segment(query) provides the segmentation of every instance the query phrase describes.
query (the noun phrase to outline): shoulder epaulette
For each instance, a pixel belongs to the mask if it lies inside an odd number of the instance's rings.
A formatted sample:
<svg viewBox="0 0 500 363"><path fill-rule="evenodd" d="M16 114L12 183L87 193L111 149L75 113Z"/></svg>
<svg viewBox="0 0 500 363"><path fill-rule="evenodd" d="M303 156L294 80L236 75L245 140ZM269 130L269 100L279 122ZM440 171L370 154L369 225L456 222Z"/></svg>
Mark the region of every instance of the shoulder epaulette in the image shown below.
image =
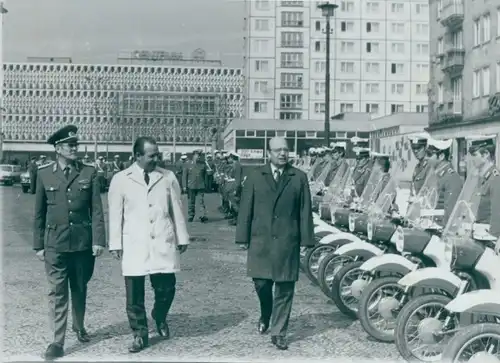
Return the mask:
<svg viewBox="0 0 500 363"><path fill-rule="evenodd" d="M40 170L46 168L55 164L55 162L53 161L51 162L50 162L46 164L38 166L38 170Z"/></svg>

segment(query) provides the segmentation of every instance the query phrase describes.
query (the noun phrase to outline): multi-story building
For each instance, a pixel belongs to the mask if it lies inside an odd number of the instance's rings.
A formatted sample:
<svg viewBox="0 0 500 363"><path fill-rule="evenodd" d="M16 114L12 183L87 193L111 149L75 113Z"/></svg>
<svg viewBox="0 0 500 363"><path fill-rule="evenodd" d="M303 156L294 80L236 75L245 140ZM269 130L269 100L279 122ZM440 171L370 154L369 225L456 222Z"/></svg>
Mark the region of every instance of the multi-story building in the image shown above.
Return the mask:
<svg viewBox="0 0 500 363"><path fill-rule="evenodd" d="M476 134L500 134L500 45L498 41L500 34L500 3L495 1L434 0L430 2L431 68L429 95L430 117L428 129L434 137L456 138L454 159L458 164L463 163L467 148L466 136ZM499 155L497 146L497 161Z"/></svg>
<svg viewBox="0 0 500 363"><path fill-rule="evenodd" d="M331 73L330 111L332 115L344 112L368 112L378 117L398 112L428 112L427 88L429 77L429 9L427 0L369 0L363 1L345 0L337 2L339 6L331 20L332 30L330 45ZM287 119L324 120L326 51L325 19L317 6L325 1L267 0L246 0L245 36L246 117L253 119Z"/></svg>
<svg viewBox="0 0 500 363"><path fill-rule="evenodd" d="M204 144L214 129L222 131L230 120L242 117L243 109L243 77L241 69L196 65L86 64L62 63L54 61L48 62L4 63L3 68L4 72L3 103L3 150L8 153L18 151L42 152L47 150L46 139L64 124L76 124L83 144L88 144L93 152L93 145L97 141L99 151L130 152L131 140L140 135L150 135L156 137L162 146L176 143L178 151L185 151Z"/></svg>

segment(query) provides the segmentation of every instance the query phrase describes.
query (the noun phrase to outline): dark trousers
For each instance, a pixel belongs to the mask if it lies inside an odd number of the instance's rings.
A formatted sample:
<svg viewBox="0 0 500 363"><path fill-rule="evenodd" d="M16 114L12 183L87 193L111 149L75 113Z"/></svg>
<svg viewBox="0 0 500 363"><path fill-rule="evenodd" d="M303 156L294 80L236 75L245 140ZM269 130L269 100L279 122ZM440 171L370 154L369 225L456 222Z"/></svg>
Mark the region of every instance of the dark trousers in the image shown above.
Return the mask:
<svg viewBox="0 0 500 363"><path fill-rule="evenodd" d="M261 319L266 322L270 321L271 333L272 336L286 336L290 318L294 294L295 282L276 282L266 279L258 279L254 278L253 280L260 304L261 314ZM275 289L273 297L273 284Z"/></svg>
<svg viewBox="0 0 500 363"><path fill-rule="evenodd" d="M196 201L198 198L200 208L199 213L199 217L206 217L206 208L204 198L205 190L203 189L190 189L189 187L187 191L188 195L188 217L193 218L195 217L196 211Z"/></svg>
<svg viewBox="0 0 500 363"><path fill-rule="evenodd" d="M60 253L46 249L45 254L45 269L49 284L49 310L51 326L54 334L54 343L64 344L67 327L67 320L69 300L69 290L71 291L72 309L72 326L73 330L80 330L84 329L84 319L86 307L87 285L93 274L95 259L91 250L78 252Z"/></svg>
<svg viewBox="0 0 500 363"><path fill-rule="evenodd" d="M147 317L145 307L145 276L125 276L126 298L126 310L130 326L133 332L134 336L138 336L143 337L148 335L148 328ZM154 292L154 306L151 314L154 320L160 322L165 321L175 296L176 286L176 278L174 273L166 274L154 274L150 275L150 279Z"/></svg>

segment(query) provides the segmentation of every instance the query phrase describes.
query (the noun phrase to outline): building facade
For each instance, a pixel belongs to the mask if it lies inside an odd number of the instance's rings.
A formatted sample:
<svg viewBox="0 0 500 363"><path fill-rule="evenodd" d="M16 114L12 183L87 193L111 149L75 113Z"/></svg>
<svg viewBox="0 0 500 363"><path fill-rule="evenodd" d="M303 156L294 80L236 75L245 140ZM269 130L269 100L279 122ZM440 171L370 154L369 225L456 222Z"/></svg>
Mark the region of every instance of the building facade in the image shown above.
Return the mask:
<svg viewBox="0 0 500 363"><path fill-rule="evenodd" d="M106 148L116 152L123 150L129 151L133 139L141 134L155 136L162 146L176 144L181 148L187 146L193 148L210 142L211 134L216 131L222 131L229 121L243 116L243 91L244 81L241 69L208 66L164 65L130 65L82 64L50 62L40 63L4 63L3 104L3 151L45 151L47 137L65 124L74 124L79 127L79 133L83 144L98 145L99 150Z"/></svg>
<svg viewBox="0 0 500 363"><path fill-rule="evenodd" d="M369 0L365 1L346 0L337 2L339 6L331 21L332 31L330 44L331 72L330 111L332 115L345 112L369 112L376 117L398 112L427 112L428 105L427 88L429 77L429 9L427 0L398 1L394 0ZM326 63L325 40L325 20L317 6L324 1L268 0L246 0L245 37L245 63L246 89L245 117L252 119L288 119L319 120L324 119L325 101L325 69Z"/></svg>
<svg viewBox="0 0 500 363"><path fill-rule="evenodd" d="M466 136L476 134L497 134L497 164L499 159L498 135L500 131L500 45L497 40L500 35L500 2L494 1L430 0L431 36L431 70L429 94L430 117L428 130L434 137L455 138L454 157L458 166L463 164L467 149Z"/></svg>

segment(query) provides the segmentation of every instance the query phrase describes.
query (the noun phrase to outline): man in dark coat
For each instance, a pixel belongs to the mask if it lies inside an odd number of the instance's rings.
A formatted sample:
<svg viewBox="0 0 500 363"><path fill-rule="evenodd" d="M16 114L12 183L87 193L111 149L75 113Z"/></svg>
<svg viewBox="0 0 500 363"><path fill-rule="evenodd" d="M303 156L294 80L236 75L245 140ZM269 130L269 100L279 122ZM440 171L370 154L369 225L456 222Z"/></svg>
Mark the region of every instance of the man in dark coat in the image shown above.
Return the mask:
<svg viewBox="0 0 500 363"><path fill-rule="evenodd" d="M196 200L199 199L200 211L199 219L203 224L207 221L204 195L206 188L205 182L206 180L206 172L207 168L202 156L202 149L193 150L192 160L186 163L183 169L183 177L182 186L188 197L188 221L193 222L196 212Z"/></svg>
<svg viewBox="0 0 500 363"><path fill-rule="evenodd" d="M35 194L36 188L36 182L37 174L38 170L37 159L36 157L32 157L30 163L28 167L28 171L30 176L30 190L31 194Z"/></svg>
<svg viewBox="0 0 500 363"><path fill-rule="evenodd" d="M45 359L50 360L62 357L66 331L69 300L68 284L71 292L72 318L73 329L79 342L86 342L90 340L84 326L87 291L87 285L93 274L95 258L102 253L106 244L105 225L99 183L95 166L77 161L77 127L70 125L61 129L48 139L48 143L54 145L56 153L56 161L39 167L36 188L34 223L34 243L33 248L40 259L45 262L45 268L49 286L50 319L52 323L54 336L45 353Z"/></svg>
<svg viewBox="0 0 500 363"><path fill-rule="evenodd" d="M300 246L314 247L311 195L307 175L303 172L289 165L288 160L289 149L285 138L274 138L270 140L268 154L270 162L251 173L245 181L241 198L235 242L248 249L247 264L248 275L253 278L256 291L260 302L261 314L257 328L261 334L265 333L271 324L271 341L279 350L288 349L286 338L294 293L295 284L299 276ZM273 284L276 288L273 298Z"/></svg>

